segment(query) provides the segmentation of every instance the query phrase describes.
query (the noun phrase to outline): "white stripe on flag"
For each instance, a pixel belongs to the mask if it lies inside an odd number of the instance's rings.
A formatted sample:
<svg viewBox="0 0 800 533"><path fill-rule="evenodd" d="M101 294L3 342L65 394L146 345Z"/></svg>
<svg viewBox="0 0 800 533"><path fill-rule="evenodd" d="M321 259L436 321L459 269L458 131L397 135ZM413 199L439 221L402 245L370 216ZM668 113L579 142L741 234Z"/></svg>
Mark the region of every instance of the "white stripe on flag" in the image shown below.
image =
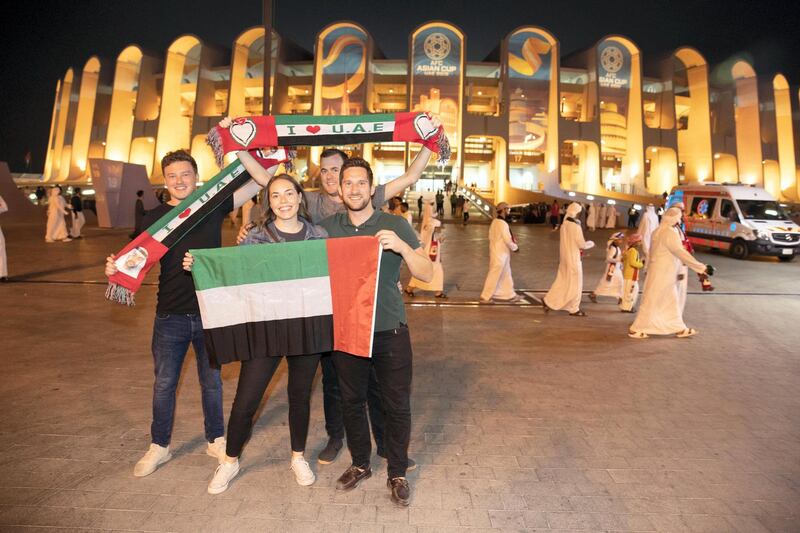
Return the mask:
<svg viewBox="0 0 800 533"><path fill-rule="evenodd" d="M338 124L298 125L276 125L276 129L278 137L295 136L324 135L346 134L365 135L394 131L394 122L390 121L388 122L358 122ZM364 131L353 131L356 125L361 125Z"/></svg>
<svg viewBox="0 0 800 533"><path fill-rule="evenodd" d="M332 303L329 276L211 288L197 292L197 296L204 329L210 329L248 323L332 315Z"/></svg>

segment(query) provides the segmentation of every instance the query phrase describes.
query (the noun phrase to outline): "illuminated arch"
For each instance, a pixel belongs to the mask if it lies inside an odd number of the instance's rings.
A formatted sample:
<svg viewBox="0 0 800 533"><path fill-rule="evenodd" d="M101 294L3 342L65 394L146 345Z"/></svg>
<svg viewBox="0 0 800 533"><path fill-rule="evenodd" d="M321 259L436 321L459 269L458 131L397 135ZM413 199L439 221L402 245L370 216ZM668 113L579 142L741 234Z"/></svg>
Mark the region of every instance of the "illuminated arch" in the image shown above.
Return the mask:
<svg viewBox="0 0 800 533"><path fill-rule="evenodd" d="M601 158L601 180L607 190L613 190L627 194L643 193L645 189L644 177L642 83L641 55L639 49L632 40L623 36L612 35L601 38L595 46L598 78L598 95L600 104ZM627 99L615 93L623 88L627 81ZM625 59L626 52L630 59L630 66L626 68ZM620 110L620 105L628 106L625 110ZM621 52L619 46L625 47Z"/></svg>
<svg viewBox="0 0 800 533"><path fill-rule="evenodd" d="M331 114L344 115L365 113L367 109L367 98L370 92L370 70L369 65L373 51L372 38L367 30L357 23L349 21L331 23L320 31L315 41L313 97L313 114Z"/></svg>
<svg viewBox="0 0 800 533"><path fill-rule="evenodd" d="M69 68L66 73L61 84L61 93L59 99L59 106L53 157L52 172L48 180L60 180L67 177L71 158L71 137L75 111L77 106L71 104L74 88L77 82L73 69Z"/></svg>
<svg viewBox="0 0 800 533"><path fill-rule="evenodd" d="M508 151L506 175L510 183L513 174L532 174L530 180L532 191L549 190L558 185L559 155L558 125L559 115L559 68L560 48L558 40L546 29L535 26L521 26L509 32L503 40L501 56L504 96L509 111L508 136ZM507 200L502 189L498 189L497 200ZM544 106L536 102L546 102Z"/></svg>
<svg viewBox="0 0 800 533"><path fill-rule="evenodd" d="M60 104L59 106L62 80L58 80L56 84L56 89L54 97L52 114L51 115L51 126L47 146L43 176L45 181L47 181L51 175L54 157L54 149L56 132L56 128L58 120Z"/></svg>
<svg viewBox="0 0 800 533"><path fill-rule="evenodd" d="M168 49L165 62L163 84L157 136L155 143L155 161L159 161L168 152L179 149L190 149L192 143L191 134L191 124L194 117L202 49L203 45L199 38L192 35L183 35L175 40ZM160 176L160 167L156 163L153 174Z"/></svg>
<svg viewBox="0 0 800 533"><path fill-rule="evenodd" d="M735 92L734 106L735 110L736 139L739 179L741 183L763 185L762 146L761 148L758 87L756 73L752 66L744 60L738 60L732 66L730 71L733 81Z"/></svg>
<svg viewBox="0 0 800 533"><path fill-rule="evenodd" d="M783 74L777 74L772 81L774 95L779 165L780 169L779 192L788 199L796 200L798 196L797 185L797 175L792 118L792 108L789 83Z"/></svg>
<svg viewBox="0 0 800 533"><path fill-rule="evenodd" d="M429 21L417 27L411 34L409 40L408 68L409 78L409 111L430 111L438 114L451 141L452 153L451 179L455 182L463 179L463 154L462 116L464 87L466 38L463 31L452 23L441 21ZM434 61L447 62L447 68L455 68L446 75L438 76L427 76L417 72L422 63L427 63L430 68ZM438 43L430 41L428 45L429 53L424 52L426 39L435 35L430 32L437 28L444 39L437 36ZM416 154L416 148L408 147L409 158ZM441 49L435 51L437 45L447 43L447 50ZM453 113L442 113L451 108ZM436 60L437 54L444 54Z"/></svg>
<svg viewBox="0 0 800 533"><path fill-rule="evenodd" d="M112 94L108 133L106 141L104 158L128 163L130 155L136 106L138 101L143 52L138 46L132 45L125 48L117 57Z"/></svg>
<svg viewBox="0 0 800 533"><path fill-rule="evenodd" d="M82 71L80 88L76 118L71 150L71 161L69 175L70 179L83 176L86 172L89 150L97 100L102 65L98 57L93 56L86 63Z"/></svg>
<svg viewBox="0 0 800 533"><path fill-rule="evenodd" d="M675 108L678 145L678 162L683 165L683 171L687 181L697 181L702 182L713 178L713 166L711 136L708 75L708 65L705 59L696 49L689 47L681 47L672 54L674 64L673 75L673 91L678 91L677 70L683 70L686 74L686 89L689 95L675 94Z"/></svg>
<svg viewBox="0 0 800 533"><path fill-rule="evenodd" d="M232 54L229 99L228 104L228 114L233 117L239 116L268 114L263 112L263 84L265 49L265 33L263 27L259 26L244 31L235 40ZM280 38L277 33L272 31L272 62L270 88L270 98L271 106L274 93L278 51L280 47Z"/></svg>

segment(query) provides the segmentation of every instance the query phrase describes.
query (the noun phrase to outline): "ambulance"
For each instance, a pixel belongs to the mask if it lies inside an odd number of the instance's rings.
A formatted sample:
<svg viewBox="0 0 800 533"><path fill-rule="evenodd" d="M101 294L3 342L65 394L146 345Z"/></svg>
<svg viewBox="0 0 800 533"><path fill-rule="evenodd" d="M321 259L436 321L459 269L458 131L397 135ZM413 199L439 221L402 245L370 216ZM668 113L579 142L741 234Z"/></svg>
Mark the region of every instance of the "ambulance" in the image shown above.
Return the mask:
<svg viewBox="0 0 800 533"><path fill-rule="evenodd" d="M780 204L762 188L739 184L705 183L675 187L668 201L668 205L683 201L685 209L686 234L692 245L727 251L732 257L743 259L750 255L777 256L780 261L792 261L800 251L800 226L793 222Z"/></svg>

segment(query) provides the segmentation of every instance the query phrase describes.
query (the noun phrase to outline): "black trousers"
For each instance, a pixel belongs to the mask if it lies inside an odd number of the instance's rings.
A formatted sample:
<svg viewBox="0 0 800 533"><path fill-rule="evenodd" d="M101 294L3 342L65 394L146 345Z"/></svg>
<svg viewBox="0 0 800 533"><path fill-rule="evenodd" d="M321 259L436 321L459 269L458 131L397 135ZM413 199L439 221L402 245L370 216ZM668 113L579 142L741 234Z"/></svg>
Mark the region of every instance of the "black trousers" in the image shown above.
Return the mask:
<svg viewBox="0 0 800 533"><path fill-rule="evenodd" d="M385 425L384 445L388 462L388 478L405 476L408 458L407 454L411 431L410 395L412 376L412 352L408 328L404 326L395 329L374 333L372 358L357 357L343 352L333 352L334 362L339 377L345 428L353 465L362 466L370 463L371 445L365 405L368 394L370 373L373 368L379 385Z"/></svg>
<svg viewBox="0 0 800 533"><path fill-rule="evenodd" d="M246 441L251 435L254 416L262 400L264 393L283 357L263 357L242 362L236 394L229 419L227 436L226 453L229 457L239 457ZM292 451L299 452L304 451L308 432L311 390L320 357L316 354L286 357L288 366L288 375L289 425Z"/></svg>
<svg viewBox="0 0 800 533"><path fill-rule="evenodd" d="M330 438L343 440L345 436L342 408L342 400L338 376L334 362L332 352L321 355L320 364L322 371L322 378L325 422L326 431ZM379 385L374 368L371 368L367 397L368 412L370 425L379 455L386 455L383 444L384 424Z"/></svg>

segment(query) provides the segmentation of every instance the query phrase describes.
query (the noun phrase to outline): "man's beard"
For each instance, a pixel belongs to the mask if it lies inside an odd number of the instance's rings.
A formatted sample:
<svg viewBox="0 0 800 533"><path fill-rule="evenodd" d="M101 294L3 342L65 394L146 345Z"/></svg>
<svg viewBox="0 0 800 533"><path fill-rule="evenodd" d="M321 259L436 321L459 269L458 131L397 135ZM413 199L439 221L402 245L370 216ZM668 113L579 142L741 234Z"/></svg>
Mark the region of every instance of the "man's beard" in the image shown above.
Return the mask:
<svg viewBox="0 0 800 533"><path fill-rule="evenodd" d="M348 210L353 211L360 211L365 209L369 205L371 198L367 196L368 197L362 197L361 203L355 203L359 200L355 200L348 197L344 197L343 201Z"/></svg>

